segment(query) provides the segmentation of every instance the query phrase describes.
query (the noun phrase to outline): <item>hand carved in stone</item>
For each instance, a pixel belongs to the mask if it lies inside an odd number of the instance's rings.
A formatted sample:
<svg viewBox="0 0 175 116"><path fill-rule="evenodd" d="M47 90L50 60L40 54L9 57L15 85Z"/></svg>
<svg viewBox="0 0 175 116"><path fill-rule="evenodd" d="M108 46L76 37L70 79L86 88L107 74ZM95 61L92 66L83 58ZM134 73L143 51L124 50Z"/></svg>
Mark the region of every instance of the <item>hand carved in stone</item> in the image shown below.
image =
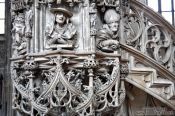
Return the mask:
<svg viewBox="0 0 175 116"><path fill-rule="evenodd" d="M127 21L126 25L125 26L125 30L124 32L126 33L124 38L128 38L126 40L126 44L130 46L132 46L136 48L139 48L140 47L139 44L137 44L141 35L142 35L143 30L144 26L144 20L142 20L142 16L138 15L140 14L133 13L131 14L129 14L127 18L128 18Z"/></svg>
<svg viewBox="0 0 175 116"><path fill-rule="evenodd" d="M74 15L71 12L64 8L53 8L52 7L51 12L55 14L55 23L53 29L50 29L50 27L46 27L46 31L47 39L46 41L48 46L53 49L54 48L72 48L74 43L74 37L76 33L76 31L75 26L71 23L69 19Z"/></svg>
<svg viewBox="0 0 175 116"><path fill-rule="evenodd" d="M104 19L106 24L103 25L102 29L100 29L97 33L97 46L100 50L105 51L114 51L118 49L119 47L119 40L118 42L119 37L118 34L119 28L120 14L118 13L113 9L110 9L105 12Z"/></svg>
<svg viewBox="0 0 175 116"><path fill-rule="evenodd" d="M77 7L79 2L84 0L42 0L35 2L32 9L27 6L32 5L26 0L24 5L26 5L26 9L19 11L14 11L15 17L13 28L14 49L18 49L23 43L25 46L22 50L28 50L26 55L17 59L13 58L11 70L12 79L14 88L13 92L13 107L19 110L22 115L53 115L51 116L60 115L78 115L87 116L105 112L107 110L111 111L120 107L125 97L125 89L120 80L122 71L120 69L120 61L118 57L110 57L111 54L104 56L100 53L96 54L94 46L95 42L95 37L97 37L97 44L100 50L105 51L113 51L118 50L119 44L118 39L120 16L113 6L105 12L105 23L102 29L99 30L98 35L96 30L99 28L99 17L98 13L99 7L94 0L87 0ZM89 54L76 54L76 51L70 51L66 50L50 52L43 51L44 47L52 50L59 49L72 49L76 38L77 30L79 32L77 38L79 44L87 44L87 47L84 46L80 47L83 51ZM70 19L74 14L64 8L71 4L74 6L70 8L74 11L75 15L70 22ZM32 21L35 25L34 30L35 33L32 37ZM37 25L38 20L40 24L46 23L46 28L42 25ZM82 19L79 24L75 19ZM81 12L76 12L80 6ZM43 29L46 34L46 39L43 34ZM61 6L63 7L53 8L53 6ZM73 23L78 27L76 31L75 27ZM41 51L36 49L41 47ZM35 11L35 17L32 16ZM88 51L92 51L92 53L88 53ZM20 55L18 51L16 55ZM33 40L29 38L34 37ZM88 48L90 45L92 49Z"/></svg>

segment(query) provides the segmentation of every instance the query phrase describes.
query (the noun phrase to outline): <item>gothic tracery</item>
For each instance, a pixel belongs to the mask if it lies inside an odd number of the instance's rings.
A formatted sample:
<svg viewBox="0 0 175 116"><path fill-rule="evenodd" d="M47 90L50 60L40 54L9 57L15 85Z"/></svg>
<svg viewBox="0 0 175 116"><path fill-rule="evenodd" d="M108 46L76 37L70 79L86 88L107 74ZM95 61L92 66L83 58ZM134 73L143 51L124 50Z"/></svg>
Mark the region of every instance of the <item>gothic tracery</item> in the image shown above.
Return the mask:
<svg viewBox="0 0 175 116"><path fill-rule="evenodd" d="M128 47L139 51L148 56L152 59L158 61L159 64L172 72L174 71L174 66L169 63L175 60L170 56L173 46L170 34L158 24L153 24L134 8L128 6L129 1L125 1L125 4L118 0L48 0L32 1L12 0L12 8L14 15L12 33L13 42L12 46L13 50L11 61L11 76L13 84L13 108L27 115L39 115L43 116L48 115L81 115L79 116L101 115L105 112L116 111L111 113L112 114L118 113L126 97L125 83L125 79L131 71L132 66L137 64L137 61L129 58L130 57L122 58L131 54L125 53L124 52ZM124 51L125 44L127 47Z"/></svg>

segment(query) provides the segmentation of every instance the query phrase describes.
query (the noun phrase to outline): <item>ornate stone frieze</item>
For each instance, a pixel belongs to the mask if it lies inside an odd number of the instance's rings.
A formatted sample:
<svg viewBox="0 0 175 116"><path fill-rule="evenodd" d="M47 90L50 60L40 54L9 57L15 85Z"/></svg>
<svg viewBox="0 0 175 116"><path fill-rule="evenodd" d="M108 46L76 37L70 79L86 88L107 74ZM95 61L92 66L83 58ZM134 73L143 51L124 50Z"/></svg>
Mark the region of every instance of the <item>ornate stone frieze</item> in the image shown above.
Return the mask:
<svg viewBox="0 0 175 116"><path fill-rule="evenodd" d="M52 114L56 115L57 113L70 115L72 113L82 115L91 115L100 114L107 111L111 109L119 108L123 102L125 97L125 90L123 81L120 82L120 64L119 58L105 58L99 59L94 56L96 55L90 55L82 59L76 59L79 57L72 57L70 54L69 58L57 54L53 55L46 56L44 60L37 60L37 58L31 57L27 57L25 61L19 61L12 63L12 78L14 87L13 106L14 109L17 109L27 114L32 114L33 110L36 110L34 114ZM110 100L107 98L110 97Z"/></svg>
<svg viewBox="0 0 175 116"><path fill-rule="evenodd" d="M12 20L13 26L12 31L13 45L12 43L13 53L11 65L11 73L13 85L13 108L19 112L18 114L37 115L78 115L84 116L85 115L103 115L103 113L112 111L114 113L118 112L124 101L126 94L124 80L128 73L128 63L121 58L120 51L120 41L122 37L121 24L123 20L121 15L122 9L118 0L112 1L78 0L69 0L65 1L57 0L50 0L46 1L24 1L20 3L21 7L15 7L12 12L14 19ZM11 2L13 7L15 2Z"/></svg>
<svg viewBox="0 0 175 116"><path fill-rule="evenodd" d="M125 81L131 72L132 60L132 56L125 51L141 55L140 51L145 54L143 56L148 57L150 62L153 60L157 67L158 63L172 71L174 67L170 62L175 62L173 57L171 54L174 47L171 36L162 26L149 21L144 15L144 14L129 6L129 2L126 0L38 0L34 1L28 0L22 1L12 0L12 37L13 41L12 46L13 51L11 61L11 75L13 86L13 108L17 111L19 115L42 116L49 115L55 116L60 115L73 115L88 116L96 115L103 116L104 113L117 114L122 106L126 96ZM148 62L144 61L142 62L146 64Z"/></svg>

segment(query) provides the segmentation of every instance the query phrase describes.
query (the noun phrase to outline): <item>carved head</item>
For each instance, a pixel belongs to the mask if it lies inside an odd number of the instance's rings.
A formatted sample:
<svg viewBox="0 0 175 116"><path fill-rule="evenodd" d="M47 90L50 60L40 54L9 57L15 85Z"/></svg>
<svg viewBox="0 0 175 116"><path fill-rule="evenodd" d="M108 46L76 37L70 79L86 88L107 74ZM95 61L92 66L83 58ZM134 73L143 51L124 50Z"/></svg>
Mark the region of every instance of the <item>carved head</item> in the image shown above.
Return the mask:
<svg viewBox="0 0 175 116"><path fill-rule="evenodd" d="M55 14L55 19L56 23L61 24L59 25L65 24L67 18L71 18L73 15L71 12L64 8L52 8L51 11L52 12Z"/></svg>
<svg viewBox="0 0 175 116"><path fill-rule="evenodd" d="M20 14L16 15L13 23L13 32L15 29L15 33L17 33L21 35L19 36L23 36L24 32L25 24L25 17L23 13L18 13ZM16 37L16 39L17 39L17 38Z"/></svg>
<svg viewBox="0 0 175 116"><path fill-rule="evenodd" d="M14 23L21 24L23 24L25 21L25 17L23 13L19 13L19 14L15 16Z"/></svg>
<svg viewBox="0 0 175 116"><path fill-rule="evenodd" d="M105 22L107 23L109 27L113 32L118 31L119 24L120 18L120 14L115 11L117 10L111 9L110 9L106 11L104 17Z"/></svg>
<svg viewBox="0 0 175 116"><path fill-rule="evenodd" d="M67 18L66 17L62 12L57 12L56 16L55 17L56 22L59 24L64 24Z"/></svg>

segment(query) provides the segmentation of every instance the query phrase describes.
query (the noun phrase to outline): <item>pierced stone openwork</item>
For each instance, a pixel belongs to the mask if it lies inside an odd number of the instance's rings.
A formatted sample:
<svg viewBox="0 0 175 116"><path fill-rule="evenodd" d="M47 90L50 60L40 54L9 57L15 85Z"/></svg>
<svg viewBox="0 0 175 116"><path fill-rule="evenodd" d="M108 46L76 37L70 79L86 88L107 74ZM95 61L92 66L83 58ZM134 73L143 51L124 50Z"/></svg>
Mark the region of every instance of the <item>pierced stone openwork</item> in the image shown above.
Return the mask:
<svg viewBox="0 0 175 116"><path fill-rule="evenodd" d="M170 83L169 80L173 79L175 68L175 60L174 56L175 52L172 33L168 32L162 25L151 20L148 16L132 5L126 0L11 0L12 13L12 47L11 70L11 75L13 86L13 98L12 103L17 115L44 116L95 116L102 116L107 113L116 115L120 113L121 109L126 97L125 82L135 84L134 81L138 81L138 83L144 80L145 86L149 91L153 87L162 87L164 91L163 101L174 97L174 83ZM155 82L158 77L167 82L164 84ZM132 77L136 77L141 74L144 79L140 81ZM168 72L168 79L164 72Z"/></svg>
<svg viewBox="0 0 175 116"><path fill-rule="evenodd" d="M13 53L12 57L11 70L13 85L13 108L19 111L18 114L37 115L82 115L80 116L89 115L101 115L105 112L118 112L121 106L124 101L126 92L125 91L124 79L127 74L127 61L123 62L126 66L123 66L121 71L120 69L122 59L121 59L119 42L120 38L120 32L119 30L121 18L120 12L120 1L115 1L75 0L69 1L53 0L51 1L13 1L12 3L13 15L12 13L13 21L13 27L12 31L13 43ZM123 75L121 80L120 72Z"/></svg>

